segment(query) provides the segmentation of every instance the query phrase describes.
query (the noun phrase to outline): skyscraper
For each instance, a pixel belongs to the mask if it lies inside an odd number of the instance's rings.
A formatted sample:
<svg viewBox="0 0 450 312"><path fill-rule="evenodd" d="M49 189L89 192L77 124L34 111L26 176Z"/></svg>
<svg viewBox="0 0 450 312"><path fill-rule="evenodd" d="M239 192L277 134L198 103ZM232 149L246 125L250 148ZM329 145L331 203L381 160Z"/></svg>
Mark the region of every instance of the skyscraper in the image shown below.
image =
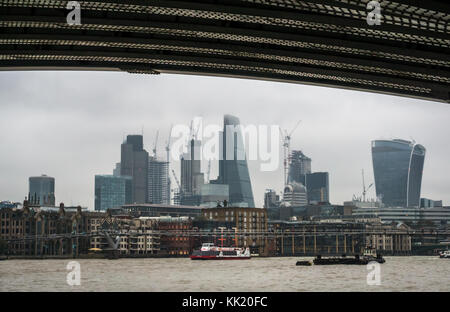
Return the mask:
<svg viewBox="0 0 450 312"><path fill-rule="evenodd" d="M120 176L132 176L132 203L146 203L148 196L147 194L148 190L148 152L143 147L143 135L128 135L126 141L121 146L121 155Z"/></svg>
<svg viewBox="0 0 450 312"><path fill-rule="evenodd" d="M181 156L180 164L181 166L181 204L190 205L200 205L200 198L201 188L204 183L204 175L201 171L201 140L190 139L188 146L188 151Z"/></svg>
<svg viewBox="0 0 450 312"><path fill-rule="evenodd" d="M147 202L154 204L170 204L170 185L168 179L168 171L169 163L165 161L161 161L150 155L148 165L148 197Z"/></svg>
<svg viewBox="0 0 450 312"><path fill-rule="evenodd" d="M219 172L218 183L223 184L227 184L229 187L229 199L231 205L253 207L255 207L251 183L243 141L242 132L240 128L240 123L237 117L229 115L224 115L224 130L220 133L221 143L219 166Z"/></svg>
<svg viewBox="0 0 450 312"><path fill-rule="evenodd" d="M28 198L31 203L43 205L47 205L54 206L55 204L55 179L46 175L40 175L42 176L29 177L29 198Z"/></svg>
<svg viewBox="0 0 450 312"><path fill-rule="evenodd" d="M121 163L119 162L120 163L116 163L116 165L114 169L113 170L113 175L116 176L121 176Z"/></svg>
<svg viewBox="0 0 450 312"><path fill-rule="evenodd" d="M290 160L289 173L288 178L288 182L296 182L301 183L304 185L307 183L305 178L307 174L311 173L311 158L310 158L303 154L303 152L299 150L291 150Z"/></svg>
<svg viewBox="0 0 450 312"><path fill-rule="evenodd" d="M126 176L102 175L95 175L95 211L106 211L107 209L120 207L125 204L130 204L132 195L132 177Z"/></svg>
<svg viewBox="0 0 450 312"><path fill-rule="evenodd" d="M281 202L280 197L280 196L276 194L275 190L269 189L264 193L264 208L279 208Z"/></svg>
<svg viewBox="0 0 450 312"><path fill-rule="evenodd" d="M306 187L307 191L308 203L329 202L329 176L328 172L315 172L306 174Z"/></svg>
<svg viewBox="0 0 450 312"><path fill-rule="evenodd" d="M375 179L376 194L386 206L393 207L420 207L420 201L421 184L425 155L426 150L422 145L405 140L396 139L394 140L376 140L372 141L372 153L373 167Z"/></svg>

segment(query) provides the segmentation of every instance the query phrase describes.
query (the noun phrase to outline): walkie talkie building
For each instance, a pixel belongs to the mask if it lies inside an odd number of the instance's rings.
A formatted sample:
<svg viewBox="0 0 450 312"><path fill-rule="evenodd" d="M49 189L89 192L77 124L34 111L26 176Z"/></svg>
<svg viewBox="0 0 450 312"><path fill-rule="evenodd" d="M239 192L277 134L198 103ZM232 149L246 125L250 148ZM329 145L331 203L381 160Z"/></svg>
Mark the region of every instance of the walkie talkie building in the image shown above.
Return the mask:
<svg viewBox="0 0 450 312"><path fill-rule="evenodd" d="M419 207L420 203L421 183L426 149L421 144L404 140L397 139L393 140L378 140L372 141L372 156L375 181L376 193L385 205L389 207Z"/></svg>

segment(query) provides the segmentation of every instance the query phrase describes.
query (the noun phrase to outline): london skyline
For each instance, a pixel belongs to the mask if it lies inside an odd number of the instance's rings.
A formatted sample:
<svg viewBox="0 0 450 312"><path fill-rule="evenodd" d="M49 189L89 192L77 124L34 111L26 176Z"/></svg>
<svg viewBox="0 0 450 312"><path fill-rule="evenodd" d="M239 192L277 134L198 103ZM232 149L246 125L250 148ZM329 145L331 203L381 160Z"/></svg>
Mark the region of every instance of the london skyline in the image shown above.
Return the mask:
<svg viewBox="0 0 450 312"><path fill-rule="evenodd" d="M427 148L421 196L449 202L450 196L446 193L450 180L444 173L450 171L450 166L445 159L450 150L439 138L439 134L449 132L449 126L444 123L450 114L448 105L419 100L345 90L280 83L222 78L161 75L156 77L114 73L36 72L32 73L4 73L0 75L4 121L1 126L1 139L11 152L1 156L0 198L21 201L28 192L27 177L42 174L56 177L56 201L82 205L93 209L94 194L94 174L111 174L114 164L120 160L120 148L124 135L141 132L144 126L144 147L151 150L156 131L160 130L159 156L164 156L164 146L171 123L187 123L195 116L200 115L208 122L220 124L224 114L236 115L243 124L277 124L289 130L300 118L303 122L293 135L291 149L301 150L312 159L312 170L330 172L330 201L339 204L362 192L361 169L366 171L366 182L373 182L370 142L375 139L390 138L414 139ZM258 162L248 161L256 206L262 207L264 188L273 188L279 192L283 185L282 163L276 172L260 172ZM218 175L218 165L212 163L211 180ZM178 171L179 162L172 160L171 167ZM202 162L202 172L206 171L207 164ZM254 114L255 110L268 112L265 114ZM98 79L85 80L93 75ZM374 190L367 197L375 197ZM10 92L17 89L24 92Z"/></svg>

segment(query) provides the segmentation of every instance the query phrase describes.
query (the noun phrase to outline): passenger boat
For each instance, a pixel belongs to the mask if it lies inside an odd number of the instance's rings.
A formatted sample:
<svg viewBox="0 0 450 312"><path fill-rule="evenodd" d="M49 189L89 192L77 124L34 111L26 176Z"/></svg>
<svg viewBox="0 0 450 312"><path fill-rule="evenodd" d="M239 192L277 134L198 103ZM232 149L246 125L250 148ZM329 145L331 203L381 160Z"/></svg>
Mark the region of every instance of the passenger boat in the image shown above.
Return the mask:
<svg viewBox="0 0 450 312"><path fill-rule="evenodd" d="M191 260L242 260L251 258L250 250L248 247L244 249L245 248L229 247L218 247L211 243L204 243L200 249L194 250L190 257Z"/></svg>
<svg viewBox="0 0 450 312"><path fill-rule="evenodd" d="M441 258L445 258L450 259L450 250L446 250L441 252L440 251L439 257Z"/></svg>

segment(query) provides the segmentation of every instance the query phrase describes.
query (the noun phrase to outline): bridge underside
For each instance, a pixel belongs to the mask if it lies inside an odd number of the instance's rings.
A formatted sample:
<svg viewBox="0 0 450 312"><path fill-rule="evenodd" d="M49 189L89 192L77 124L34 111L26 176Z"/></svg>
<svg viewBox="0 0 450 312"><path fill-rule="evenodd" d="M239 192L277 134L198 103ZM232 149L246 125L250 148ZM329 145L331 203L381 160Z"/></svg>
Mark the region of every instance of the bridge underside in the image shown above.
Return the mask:
<svg viewBox="0 0 450 312"><path fill-rule="evenodd" d="M214 0L182 1L126 0L81 1L81 25L69 25L65 19L70 10L66 9L67 1L41 0L0 0L0 70L76 69L81 70L119 70L134 73L157 74L161 72L199 74L253 78L313 84L400 95L450 103L450 3L446 0L381 0L381 25L368 26L366 0Z"/></svg>

